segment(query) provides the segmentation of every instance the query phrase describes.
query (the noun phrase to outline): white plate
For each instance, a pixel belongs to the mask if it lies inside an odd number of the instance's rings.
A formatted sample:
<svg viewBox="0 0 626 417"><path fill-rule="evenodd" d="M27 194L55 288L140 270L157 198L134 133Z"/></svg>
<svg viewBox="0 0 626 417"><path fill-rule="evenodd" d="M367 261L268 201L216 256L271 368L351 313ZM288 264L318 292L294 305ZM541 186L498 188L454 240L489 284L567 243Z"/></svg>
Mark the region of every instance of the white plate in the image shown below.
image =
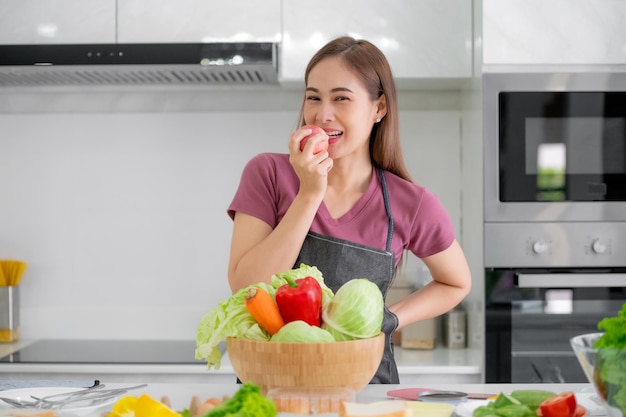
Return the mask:
<svg viewBox="0 0 626 417"><path fill-rule="evenodd" d="M460 404L456 406L455 414L460 417L473 417L473 411L480 406L486 405L491 401L487 400L468 400L468 401Z"/></svg>
<svg viewBox="0 0 626 417"><path fill-rule="evenodd" d="M0 390L0 397L3 397L18 400L32 401L31 396L42 397L58 394L79 391L81 388L73 387L34 387L30 388L26 388L6 390ZM92 415L98 415L98 410L110 407L118 398L111 398L96 405L90 406L85 406L84 403L77 403L77 406L68 405L60 410L56 410L56 414L61 417L80 417ZM26 411L30 409L15 408L0 400L0 416L11 415L6 411L10 409L14 414L17 410ZM44 410L39 409L40 412Z"/></svg>

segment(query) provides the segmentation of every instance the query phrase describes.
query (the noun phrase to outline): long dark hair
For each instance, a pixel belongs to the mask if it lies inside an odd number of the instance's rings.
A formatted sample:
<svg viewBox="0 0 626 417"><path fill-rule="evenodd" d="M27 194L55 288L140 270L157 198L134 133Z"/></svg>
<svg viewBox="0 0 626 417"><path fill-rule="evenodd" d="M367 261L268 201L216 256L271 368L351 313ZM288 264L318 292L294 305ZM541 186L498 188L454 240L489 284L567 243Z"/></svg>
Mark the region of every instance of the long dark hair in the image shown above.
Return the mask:
<svg viewBox="0 0 626 417"><path fill-rule="evenodd" d="M399 134L399 124L397 95L395 83L389 63L383 53L373 44L365 40L358 40L348 36L343 36L330 41L317 52L309 62L305 72L304 82L307 86L310 72L318 63L326 58L338 56L352 69L369 93L371 100L375 100L384 95L386 100L387 112L380 122L375 124L370 135L370 157L374 165L391 172L409 181L413 181L407 169L403 158ZM304 101L300 114L300 124L304 126Z"/></svg>

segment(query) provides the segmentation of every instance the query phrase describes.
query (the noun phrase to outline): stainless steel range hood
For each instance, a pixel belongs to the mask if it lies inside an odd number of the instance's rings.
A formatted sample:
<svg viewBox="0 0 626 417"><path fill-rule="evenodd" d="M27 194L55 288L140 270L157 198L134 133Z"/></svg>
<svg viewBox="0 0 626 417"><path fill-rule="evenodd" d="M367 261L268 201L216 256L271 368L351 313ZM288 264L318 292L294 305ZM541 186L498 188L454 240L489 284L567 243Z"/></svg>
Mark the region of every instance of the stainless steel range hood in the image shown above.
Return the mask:
<svg viewBox="0 0 626 417"><path fill-rule="evenodd" d="M213 86L222 85L255 85L278 84L277 43L195 43L173 44L163 44L27 45L0 45L0 87L45 86L120 86L165 85Z"/></svg>

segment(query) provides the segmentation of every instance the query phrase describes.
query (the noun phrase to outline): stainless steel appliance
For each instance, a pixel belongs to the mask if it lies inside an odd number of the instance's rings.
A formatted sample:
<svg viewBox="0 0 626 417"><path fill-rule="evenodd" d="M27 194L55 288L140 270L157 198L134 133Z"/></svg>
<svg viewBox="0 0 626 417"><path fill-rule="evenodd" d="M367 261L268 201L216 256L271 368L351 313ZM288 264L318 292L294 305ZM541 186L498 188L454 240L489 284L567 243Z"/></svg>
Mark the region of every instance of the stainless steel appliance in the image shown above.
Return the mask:
<svg viewBox="0 0 626 417"><path fill-rule="evenodd" d="M582 382L586 381L569 345L569 338L577 334L595 331L597 324L603 317L615 315L626 300L626 72L573 72L492 72L484 75L484 232L486 347L486 382Z"/></svg>
<svg viewBox="0 0 626 417"><path fill-rule="evenodd" d="M143 86L186 85L193 86L278 85L278 44L265 42L213 42L209 43L127 44L86 44L0 45L0 87L5 87L112 86Z"/></svg>

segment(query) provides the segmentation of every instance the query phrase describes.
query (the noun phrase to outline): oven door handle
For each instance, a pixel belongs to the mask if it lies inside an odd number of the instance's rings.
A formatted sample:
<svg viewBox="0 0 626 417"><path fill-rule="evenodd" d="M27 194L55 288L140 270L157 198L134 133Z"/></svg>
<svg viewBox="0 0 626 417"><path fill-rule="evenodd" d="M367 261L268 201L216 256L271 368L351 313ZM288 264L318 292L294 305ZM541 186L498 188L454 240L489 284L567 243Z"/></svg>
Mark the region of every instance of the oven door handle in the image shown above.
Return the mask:
<svg viewBox="0 0 626 417"><path fill-rule="evenodd" d="M573 273L565 274L559 273L553 274L517 274L517 287L522 288L570 288L593 287L626 287L626 273L596 273L598 274Z"/></svg>

